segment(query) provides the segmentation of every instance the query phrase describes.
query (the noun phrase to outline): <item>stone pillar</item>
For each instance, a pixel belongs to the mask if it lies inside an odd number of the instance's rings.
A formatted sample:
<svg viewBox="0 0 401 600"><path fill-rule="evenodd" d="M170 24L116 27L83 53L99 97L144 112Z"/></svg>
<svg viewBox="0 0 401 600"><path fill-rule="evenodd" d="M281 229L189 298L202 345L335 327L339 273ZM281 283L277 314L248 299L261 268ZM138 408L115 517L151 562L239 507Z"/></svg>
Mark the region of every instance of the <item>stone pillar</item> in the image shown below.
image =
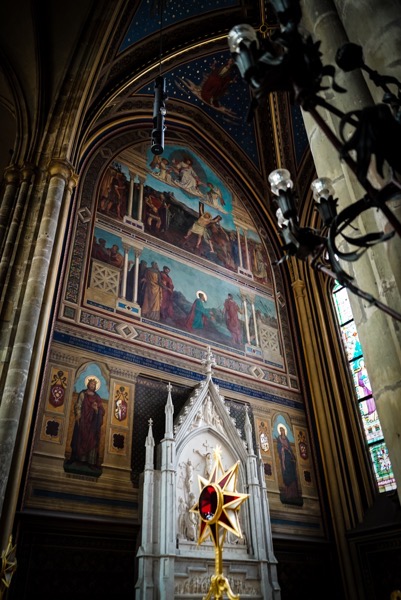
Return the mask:
<svg viewBox="0 0 401 600"><path fill-rule="evenodd" d="M362 46L365 60L369 67L381 73L395 77L401 81L401 63L399 59L401 55L401 6L399 2L392 0L383 0L379 3L375 0L360 0L356 2L352 0L334 0L339 17L348 36L349 40ZM374 85L367 75L366 80L372 96L376 102L381 102L383 92Z"/></svg>
<svg viewBox="0 0 401 600"><path fill-rule="evenodd" d="M3 244L8 228L9 220L13 205L16 199L16 195L20 179L20 170L14 164L5 170L4 177L5 187L3 197L0 203L0 251L2 248Z"/></svg>
<svg viewBox="0 0 401 600"><path fill-rule="evenodd" d="M362 46L365 61L368 66L380 74L395 77L401 82L401 26L401 4L392 0L384 0L378 4L373 0L362 0L356 3L351 0L333 0L344 28L350 40ZM387 255L398 291L397 295L401 296L401 263L399 259L401 254L401 244L393 242L386 244ZM383 90L375 86L369 76L365 75L366 83L372 97L376 103L382 102ZM397 201L391 202L390 206L401 223L401 197ZM390 84L390 89L397 94L395 86ZM379 224L386 227L384 218ZM367 19L365 15L372 15L372 19Z"/></svg>
<svg viewBox="0 0 401 600"><path fill-rule="evenodd" d="M21 431L20 418L25 397L28 375L32 363L34 346L37 339L37 332L48 275L61 207L69 181L73 174L71 164L64 160L53 160L49 166L49 182L30 270L11 354L7 373L5 378L0 413L0 511L4 520L1 534L0 547L5 548L12 525L12 519L3 514L3 509L10 470L16 448L24 446L29 430L30 420L28 406L24 406L26 429Z"/></svg>
<svg viewBox="0 0 401 600"><path fill-rule="evenodd" d="M133 298L133 302L137 304L138 296L138 289L139 267L139 259L141 254L141 250L134 248L135 260L135 272L134 283Z"/></svg>
<svg viewBox="0 0 401 600"><path fill-rule="evenodd" d="M401 414L397 399L401 394L401 336L400 323L351 293L350 300L372 387L380 420L398 488L398 494L401 501ZM331 0L309 0L303 2L304 24L321 43L324 64L334 64L334 55L337 48L348 40L365 44L369 42L365 60L377 69L387 65L374 60L370 50L382 42L378 32L385 22L390 29L386 36L386 44L389 48L390 40L394 35L394 28L390 25L391 15L399 15L395 26L398 33L400 24L399 17L400 8L392 2L384 2L383 11L381 5L368 1L357 3L335 1L341 9L343 21L347 25L350 36L355 34L358 38L349 40L334 4ZM346 269L355 279L357 286L371 294L401 313L401 239L396 235L392 240L369 251L358 262L346 264ZM304 117L318 176L329 176L333 181L340 208L362 197L364 192L354 178L339 160L336 152L306 112ZM371 104L373 99L359 71L344 75L339 71L338 82L347 89L349 93L335 95L330 90L330 100L346 112ZM369 211L357 223L362 233L376 231L383 226L385 220L379 211ZM339 124L329 115L324 115L335 131ZM399 35L393 41L393 47L399 47L400 40ZM373 43L373 30L377 37Z"/></svg>
<svg viewBox="0 0 401 600"><path fill-rule="evenodd" d="M241 291L241 296L243 305L244 317L245 326L246 332L247 343L250 344L250 340L249 321L247 307L247 295Z"/></svg>
<svg viewBox="0 0 401 600"><path fill-rule="evenodd" d="M123 269L121 275L122 280L121 281L121 297L126 300L126 294L128 270L128 262L130 246L127 244L123 243L124 257L124 262Z"/></svg>
<svg viewBox="0 0 401 600"><path fill-rule="evenodd" d="M138 213L137 217L138 221L143 221L143 208L144 192L144 188L145 178L141 177L139 177L139 190L138 209Z"/></svg>
<svg viewBox="0 0 401 600"><path fill-rule="evenodd" d="M127 215L130 217L134 216L133 215L133 208L134 188L134 181L135 175L131 172L130 171L129 194L128 200Z"/></svg>
<svg viewBox="0 0 401 600"><path fill-rule="evenodd" d="M7 232L2 252L0 267L0 289L3 289L8 270L10 267L12 256L15 250L15 244L23 222L25 210L26 210L28 193L34 171L32 165L27 165L21 169L21 182L16 202L12 214L12 219L8 226Z"/></svg>
<svg viewBox="0 0 401 600"><path fill-rule="evenodd" d="M310 307L305 291L305 283L298 278L293 284L301 334L305 362L311 389L311 401L315 417L317 434L323 449L321 456L326 479L329 506L333 521L333 529L339 556L339 562L343 577L344 587L348 593L347 598L354 600L363 600L358 592L359 586L355 580L354 561L351 555L346 536L347 529L354 524L358 514L351 515L346 495L342 491L343 463L347 460L347 467L354 491L355 508L360 504L358 483L354 475L355 471L351 462L353 458L348 443L342 439L340 448L330 413L333 409L329 405L325 385L325 379L319 359L319 349L316 336L314 335Z"/></svg>

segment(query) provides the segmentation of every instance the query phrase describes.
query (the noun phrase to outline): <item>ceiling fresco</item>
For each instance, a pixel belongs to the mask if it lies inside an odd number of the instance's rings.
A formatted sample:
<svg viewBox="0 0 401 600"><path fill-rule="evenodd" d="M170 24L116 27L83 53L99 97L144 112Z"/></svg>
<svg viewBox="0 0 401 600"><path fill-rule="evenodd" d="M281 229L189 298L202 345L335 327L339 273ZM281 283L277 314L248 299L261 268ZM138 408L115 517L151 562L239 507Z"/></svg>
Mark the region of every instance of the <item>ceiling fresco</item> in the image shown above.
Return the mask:
<svg viewBox="0 0 401 600"><path fill-rule="evenodd" d="M146 52L148 47L152 46L153 56L142 55L144 72L135 76L127 89L132 97L153 96L159 60L160 71L165 81L166 97L166 140L169 135L169 119L177 109L175 102L195 107L201 111L227 134L240 151L244 151L247 157L260 172L266 159L266 149L260 146L260 118L249 119L251 96L248 86L242 79L238 69L231 57L226 39L218 31L207 40L202 39L201 29L197 30L192 19L184 34L193 35L192 50L182 53L180 49L185 21L197 16L201 19L209 17L212 23L222 18L225 8L228 16L232 10L238 10L240 19L244 18L239 12L245 8L238 2L220 0L216 2L196 2L178 3L170 1L140 2L125 31L121 33L121 40L109 76L120 69L123 74L130 62L135 59L140 47ZM288 124L292 128L291 137L285 141L290 143L295 164L300 165L308 145L301 113L299 107L289 107ZM270 13L256 4L244 10L250 18L259 20L259 24L267 20L270 28L273 22ZM270 120L270 111L265 107L266 117ZM285 104L277 110L287 110ZM135 46L135 57L131 52ZM116 107L120 104L114 100ZM149 70L149 62L153 63Z"/></svg>
<svg viewBox="0 0 401 600"><path fill-rule="evenodd" d="M232 0L207 0L200 3L196 0L173 1L171 0L143 0L139 5L137 10L129 26L119 51L122 52L137 42L150 35L160 31L160 29L187 19L194 16L214 12L218 7L219 9L237 6L240 4Z"/></svg>
<svg viewBox="0 0 401 600"><path fill-rule="evenodd" d="M248 108L251 100L248 87L242 80L229 52L227 51L183 64L165 74L167 100L166 105L168 116L168 98L192 104L201 109L229 134L239 147L246 148L247 157L260 167L256 137L255 124L247 121ZM137 93L154 93L153 85L148 85Z"/></svg>

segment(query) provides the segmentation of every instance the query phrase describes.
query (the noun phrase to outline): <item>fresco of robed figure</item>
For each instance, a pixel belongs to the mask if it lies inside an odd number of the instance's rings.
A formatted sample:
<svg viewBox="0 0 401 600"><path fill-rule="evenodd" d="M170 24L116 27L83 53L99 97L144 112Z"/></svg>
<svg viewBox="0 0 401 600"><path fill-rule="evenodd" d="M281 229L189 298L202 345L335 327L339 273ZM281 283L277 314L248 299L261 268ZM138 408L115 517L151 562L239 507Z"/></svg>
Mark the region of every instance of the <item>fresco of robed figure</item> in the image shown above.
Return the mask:
<svg viewBox="0 0 401 600"><path fill-rule="evenodd" d="M283 504L290 504L299 506L303 506L303 499L300 490L298 478L297 464L297 460L295 452L295 442L292 431L283 415L278 415L274 421L276 449L276 460L279 465L279 471L281 474L280 480L283 482L280 485L280 499Z"/></svg>
<svg viewBox="0 0 401 600"><path fill-rule="evenodd" d="M64 468L65 472L95 477L99 477L102 473L102 464L104 449L104 429L107 410L107 404L102 397L106 389L106 383L97 364L90 364L80 375L75 383L65 461Z"/></svg>

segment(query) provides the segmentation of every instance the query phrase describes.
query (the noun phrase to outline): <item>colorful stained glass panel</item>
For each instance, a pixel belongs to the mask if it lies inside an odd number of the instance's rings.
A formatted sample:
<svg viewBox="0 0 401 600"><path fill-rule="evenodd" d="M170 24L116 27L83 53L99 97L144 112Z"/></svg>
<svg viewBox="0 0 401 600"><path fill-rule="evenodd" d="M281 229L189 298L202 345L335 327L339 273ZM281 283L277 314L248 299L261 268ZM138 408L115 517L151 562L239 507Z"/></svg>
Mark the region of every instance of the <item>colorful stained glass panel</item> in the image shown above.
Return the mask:
<svg viewBox="0 0 401 600"><path fill-rule="evenodd" d="M347 293L346 288L339 288L333 295L335 307L338 317L339 323L343 324L353 319L353 317Z"/></svg>
<svg viewBox="0 0 401 600"><path fill-rule="evenodd" d="M344 345L348 360L352 360L362 355L362 351L360 343L356 329L355 322L351 320L348 324L341 327L341 331Z"/></svg>
<svg viewBox="0 0 401 600"><path fill-rule="evenodd" d="M379 492L383 492L391 490L396 487L395 480L387 448L384 442L374 445L369 448L379 488Z"/></svg>
<svg viewBox="0 0 401 600"><path fill-rule="evenodd" d="M378 441L383 440L383 435L380 422L378 416L377 411L374 409L372 412L372 402L374 407L374 402L373 397L367 401L363 401L359 403L359 407L362 419L362 422L366 439L369 445Z"/></svg>
<svg viewBox="0 0 401 600"><path fill-rule="evenodd" d="M347 290L337 283L333 292L333 300L339 323L344 347L349 363L353 379L365 437L370 453L379 492L385 492L397 488L387 448L383 439L383 434L372 392L370 381L364 363L363 354L353 317Z"/></svg>
<svg viewBox="0 0 401 600"><path fill-rule="evenodd" d="M369 379L367 371L364 365L364 359L358 359L350 363L352 371L357 397L358 399L362 399L368 396L372 395L371 385Z"/></svg>

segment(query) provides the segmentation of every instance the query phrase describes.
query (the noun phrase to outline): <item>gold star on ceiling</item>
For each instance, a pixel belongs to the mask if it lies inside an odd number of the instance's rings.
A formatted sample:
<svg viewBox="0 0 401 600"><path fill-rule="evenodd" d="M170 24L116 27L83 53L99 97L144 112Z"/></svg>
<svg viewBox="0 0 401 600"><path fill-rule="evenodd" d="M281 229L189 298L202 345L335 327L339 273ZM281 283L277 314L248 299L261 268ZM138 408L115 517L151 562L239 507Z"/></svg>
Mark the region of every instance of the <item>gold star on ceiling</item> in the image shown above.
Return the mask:
<svg viewBox="0 0 401 600"><path fill-rule="evenodd" d="M225 472L222 465L220 455L220 448L216 448L214 452L215 462L209 480L198 475L200 493L198 501L190 510L200 515L199 523L198 544L202 543L210 536L216 546L222 546L227 531L231 532L242 539L242 535L239 520L239 509L242 503L248 498L249 494L238 493L236 489L238 474L239 461Z"/></svg>

